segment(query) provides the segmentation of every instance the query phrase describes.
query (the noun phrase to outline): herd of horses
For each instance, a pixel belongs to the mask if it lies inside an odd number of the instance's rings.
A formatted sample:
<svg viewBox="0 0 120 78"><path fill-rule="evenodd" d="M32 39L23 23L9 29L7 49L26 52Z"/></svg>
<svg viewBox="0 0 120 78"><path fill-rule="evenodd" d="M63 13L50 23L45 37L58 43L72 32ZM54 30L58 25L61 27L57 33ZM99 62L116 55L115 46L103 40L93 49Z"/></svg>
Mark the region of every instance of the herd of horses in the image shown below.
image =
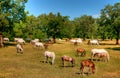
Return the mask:
<svg viewBox="0 0 120 78"><path fill-rule="evenodd" d="M95 73L95 68L96 70L95 66L94 62L93 62L96 57L99 58L96 60L107 61L108 63L110 56L109 58L109 53L104 49L92 49L91 52L91 59L83 60L81 61L80 66L81 64L80 70L83 75L84 73L84 69L85 67L89 67L89 71L92 71L92 73ZM48 62L48 59L51 58L51 64L54 64L55 58L55 54L56 53L52 52L46 50L44 53L45 61L43 62ZM67 62L71 62L73 68L75 65L75 58L65 55L64 54L61 58L63 67L65 67L65 60ZM34 40L33 39L32 44L34 43L34 48L39 47L41 47L43 50L43 48L48 49L44 47L48 46L47 47L49 46L47 45L46 45L36 40ZM77 48L76 50L76 54L77 56L81 55L83 57L87 56L86 55L86 50L82 48ZM18 43L16 46L17 52L18 53L24 54L23 53L23 46L22 45ZM98 45L98 42L97 41L93 41L94 43ZM81 42L81 40L78 41Z"/></svg>

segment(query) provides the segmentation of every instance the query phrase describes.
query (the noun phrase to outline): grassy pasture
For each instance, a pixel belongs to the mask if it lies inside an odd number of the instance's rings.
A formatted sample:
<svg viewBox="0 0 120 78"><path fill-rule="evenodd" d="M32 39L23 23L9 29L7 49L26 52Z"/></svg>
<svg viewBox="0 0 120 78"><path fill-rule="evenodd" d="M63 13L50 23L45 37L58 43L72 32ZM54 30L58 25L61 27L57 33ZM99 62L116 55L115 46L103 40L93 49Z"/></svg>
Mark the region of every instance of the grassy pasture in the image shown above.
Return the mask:
<svg viewBox="0 0 120 78"><path fill-rule="evenodd" d="M32 45L28 43L29 44L24 45L24 54L17 54L15 45L11 45L3 48L0 48L0 78L82 78L82 76L80 73L79 67L80 69L80 64L81 60L90 58L90 50L93 48L104 48L109 52L110 56L110 60L109 62L105 62L95 61L94 62L96 66L96 72L95 74L91 74L88 76L85 74L83 77L84 78L120 78L120 45L114 45L115 41L105 41L99 42L102 44L100 45L87 45L87 41L86 41L82 44L77 45L79 46L72 46L74 45L68 42L62 41L63 42L58 42L55 44L49 46L48 50L50 51L54 51L56 55L55 63L56 64L52 65L49 63L43 63L44 58L43 54L45 50L39 50L33 49L33 47ZM71 67L71 63L67 62L65 63L66 67L63 68L62 65L61 56L63 55L68 55L75 58L76 62L76 63L75 67ZM87 52L87 53L86 57L76 57L75 54L75 49L79 47L84 48ZM86 68L85 73L87 69L88 68Z"/></svg>

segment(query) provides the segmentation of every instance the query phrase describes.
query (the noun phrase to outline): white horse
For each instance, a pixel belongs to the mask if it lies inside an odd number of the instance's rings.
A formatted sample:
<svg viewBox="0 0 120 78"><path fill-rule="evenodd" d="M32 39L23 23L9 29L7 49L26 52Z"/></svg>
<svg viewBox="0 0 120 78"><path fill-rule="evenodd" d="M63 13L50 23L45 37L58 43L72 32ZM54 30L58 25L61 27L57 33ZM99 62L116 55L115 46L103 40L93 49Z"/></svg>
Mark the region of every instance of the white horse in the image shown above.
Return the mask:
<svg viewBox="0 0 120 78"><path fill-rule="evenodd" d="M55 53L54 52L46 51L45 50L44 54L46 62L47 62L49 57L50 58L52 59L51 64L54 64L55 57Z"/></svg>
<svg viewBox="0 0 120 78"><path fill-rule="evenodd" d="M9 38L3 38L4 43L5 42L9 42Z"/></svg>
<svg viewBox="0 0 120 78"><path fill-rule="evenodd" d="M23 46L20 44L18 44L16 45L17 53L19 53L23 54Z"/></svg>
<svg viewBox="0 0 120 78"><path fill-rule="evenodd" d="M18 39L17 42L23 44L25 44L26 43L24 39Z"/></svg>
<svg viewBox="0 0 120 78"><path fill-rule="evenodd" d="M39 42L39 39L33 39L35 40L31 40L30 44L31 43L32 44L36 44L34 43Z"/></svg>
<svg viewBox="0 0 120 78"><path fill-rule="evenodd" d="M90 40L89 39L88 44L95 45L93 44L98 45L99 45L99 41L95 39L96 40Z"/></svg>
<svg viewBox="0 0 120 78"><path fill-rule="evenodd" d="M71 43L75 43L73 44L75 45L79 44L77 43L82 44L82 39L78 38L80 39L74 39L70 40Z"/></svg>
<svg viewBox="0 0 120 78"><path fill-rule="evenodd" d="M21 44L25 44L26 43L24 39L22 38L14 38L14 42L20 43Z"/></svg>
<svg viewBox="0 0 120 78"><path fill-rule="evenodd" d="M97 55L99 58L106 57L107 59L108 62L110 58L109 56L109 53L104 49L92 49L91 52L91 58L92 60L95 55Z"/></svg>
<svg viewBox="0 0 120 78"><path fill-rule="evenodd" d="M44 47L43 43L39 42L35 42L34 47L34 48L38 48L36 47L43 49L44 49Z"/></svg>

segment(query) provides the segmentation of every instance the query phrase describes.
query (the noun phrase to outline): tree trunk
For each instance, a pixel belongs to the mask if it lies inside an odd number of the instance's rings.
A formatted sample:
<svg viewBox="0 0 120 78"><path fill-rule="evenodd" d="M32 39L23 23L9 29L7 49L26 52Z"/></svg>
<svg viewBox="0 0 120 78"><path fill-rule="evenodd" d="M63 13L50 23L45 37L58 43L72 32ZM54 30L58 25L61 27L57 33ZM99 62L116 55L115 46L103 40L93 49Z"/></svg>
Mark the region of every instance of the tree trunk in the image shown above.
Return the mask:
<svg viewBox="0 0 120 78"><path fill-rule="evenodd" d="M56 43L55 37L56 38L54 34L53 38L53 42Z"/></svg>
<svg viewBox="0 0 120 78"><path fill-rule="evenodd" d="M119 34L120 32L118 30L116 40L116 45L120 44L119 43Z"/></svg>
<svg viewBox="0 0 120 78"><path fill-rule="evenodd" d="M116 45L120 44L119 43L119 38L116 38Z"/></svg>

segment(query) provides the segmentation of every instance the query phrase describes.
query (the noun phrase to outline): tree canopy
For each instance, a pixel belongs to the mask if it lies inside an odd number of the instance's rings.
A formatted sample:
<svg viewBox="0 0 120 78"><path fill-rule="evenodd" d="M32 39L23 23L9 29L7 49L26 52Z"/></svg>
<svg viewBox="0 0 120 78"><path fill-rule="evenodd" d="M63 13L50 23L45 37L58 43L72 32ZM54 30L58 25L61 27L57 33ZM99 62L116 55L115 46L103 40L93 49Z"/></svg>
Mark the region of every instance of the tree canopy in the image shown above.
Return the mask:
<svg viewBox="0 0 120 78"><path fill-rule="evenodd" d="M52 38L54 39L54 43L56 38L83 38L84 40L88 38L89 39L111 39L111 40L115 38L116 40L116 44L119 44L120 32L120 3L116 3L113 5L108 5L104 7L106 8L101 9L101 14L100 18L93 18L92 16L86 15L82 15L79 17L75 18L72 20L69 19L69 16L64 16L59 13L61 12L59 12L56 14L55 14L51 12L48 14L42 14L37 17L33 15L28 15L29 12L26 12L25 9L25 5L27 2L27 0L1 0L0 3L0 33L2 33L4 37L8 37L12 38L15 37L32 38L32 39L37 38L43 40L47 38Z"/></svg>

